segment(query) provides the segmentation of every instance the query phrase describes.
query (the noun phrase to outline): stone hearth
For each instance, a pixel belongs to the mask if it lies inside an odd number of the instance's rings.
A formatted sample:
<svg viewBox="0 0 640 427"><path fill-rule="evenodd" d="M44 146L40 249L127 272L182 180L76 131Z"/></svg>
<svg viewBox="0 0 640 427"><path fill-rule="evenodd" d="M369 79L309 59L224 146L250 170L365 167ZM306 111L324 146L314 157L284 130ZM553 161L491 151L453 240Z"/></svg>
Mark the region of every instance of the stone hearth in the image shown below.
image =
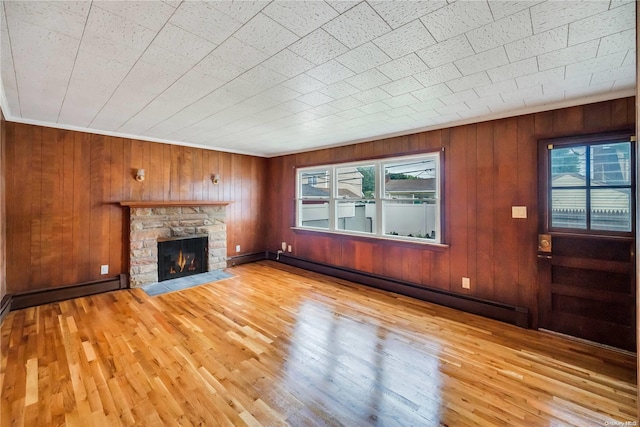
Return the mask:
<svg viewBox="0 0 640 427"><path fill-rule="evenodd" d="M158 261L157 238L185 237L204 234L208 235L208 266L206 271L211 271L226 268L226 240L225 205L208 206L130 207L130 287L137 287L158 281Z"/></svg>

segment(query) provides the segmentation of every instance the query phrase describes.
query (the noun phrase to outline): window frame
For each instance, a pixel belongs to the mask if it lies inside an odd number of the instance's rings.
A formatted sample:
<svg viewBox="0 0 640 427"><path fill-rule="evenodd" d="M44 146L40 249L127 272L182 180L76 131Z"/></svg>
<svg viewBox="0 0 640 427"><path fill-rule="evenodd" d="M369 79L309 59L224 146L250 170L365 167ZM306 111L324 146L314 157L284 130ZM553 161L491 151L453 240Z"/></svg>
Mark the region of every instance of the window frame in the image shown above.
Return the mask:
<svg viewBox="0 0 640 427"><path fill-rule="evenodd" d="M379 239L404 243L426 245L440 247L446 246L443 219L444 221L444 147L437 150L399 156L370 158L362 160L297 167L295 173L295 224L292 228L299 231L345 235L360 239ZM391 198L385 198L385 190L384 181L385 165L412 160L424 160L435 161L435 172L434 177L436 181L435 190L435 238L415 237L385 234L384 225L384 203L399 200ZM364 166L374 166L375 188L373 198L362 197L358 198L342 197L338 196L338 179L337 174L339 169ZM372 224L372 232L340 229L338 222L338 209L340 202L371 203L375 204L376 217ZM329 170L331 184L329 197L302 196L302 174L311 171L325 170ZM303 203L311 201L328 201L329 219L327 228L302 225L301 210Z"/></svg>
<svg viewBox="0 0 640 427"><path fill-rule="evenodd" d="M636 192L636 144L633 130L623 131L539 140L539 173L541 189L539 202L541 207L540 212L541 230L545 233L560 235L570 235L606 237L631 238L635 235L636 225L636 202L635 198ZM585 189L585 218L586 224L585 229L565 227L553 227L552 222L552 190L561 188L552 186L551 155L551 148L587 147L585 155L589 157L593 146L622 142L630 142L630 168L629 172L630 186L622 185L596 186L591 183L591 170L590 159L586 160L588 170L585 176L585 185L571 188ZM631 193L630 200L630 215L631 227L630 231L622 231L594 229L590 222L592 206L590 202L590 190L608 188L629 188Z"/></svg>

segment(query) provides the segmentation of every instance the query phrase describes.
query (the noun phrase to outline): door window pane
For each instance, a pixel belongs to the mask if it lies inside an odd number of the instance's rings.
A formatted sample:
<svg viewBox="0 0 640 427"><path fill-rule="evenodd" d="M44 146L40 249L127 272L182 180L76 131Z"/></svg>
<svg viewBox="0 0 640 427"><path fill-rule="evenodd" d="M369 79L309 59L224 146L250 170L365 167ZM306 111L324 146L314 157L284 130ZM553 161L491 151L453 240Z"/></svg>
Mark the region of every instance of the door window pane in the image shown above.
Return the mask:
<svg viewBox="0 0 640 427"><path fill-rule="evenodd" d="M631 147L629 142L621 142L623 143L604 144L596 145L591 147L591 186L631 185L631 174L630 153Z"/></svg>
<svg viewBox="0 0 640 427"><path fill-rule="evenodd" d="M553 187L581 186L585 186L586 152L586 147L580 146L581 147L555 148L551 151L551 178Z"/></svg>
<svg viewBox="0 0 640 427"><path fill-rule="evenodd" d="M631 192L629 188L617 189L595 189L591 190L591 228L597 230L620 231L627 232L631 231Z"/></svg>
<svg viewBox="0 0 640 427"><path fill-rule="evenodd" d="M586 217L586 189L553 189L551 200L551 226L555 228L571 228L586 229L587 220Z"/></svg>

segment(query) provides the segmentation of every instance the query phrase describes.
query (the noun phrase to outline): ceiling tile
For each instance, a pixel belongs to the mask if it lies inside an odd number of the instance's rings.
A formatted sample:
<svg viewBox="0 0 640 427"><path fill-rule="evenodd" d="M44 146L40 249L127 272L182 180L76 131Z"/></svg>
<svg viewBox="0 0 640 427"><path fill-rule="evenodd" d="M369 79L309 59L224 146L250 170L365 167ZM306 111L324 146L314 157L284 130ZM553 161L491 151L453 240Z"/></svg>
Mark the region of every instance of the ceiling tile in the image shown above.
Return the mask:
<svg viewBox="0 0 640 427"><path fill-rule="evenodd" d="M356 108L364 104L351 96L346 96L348 97L341 98L327 104L334 108L338 110L343 111Z"/></svg>
<svg viewBox="0 0 640 427"><path fill-rule="evenodd" d="M568 99L575 98L579 98L587 96L593 96L594 94L598 94L605 93L611 91L613 84L610 82L607 83L597 85L591 85L587 87L581 88L569 89L565 90L565 98Z"/></svg>
<svg viewBox="0 0 640 427"><path fill-rule="evenodd" d="M264 14L260 13L234 33L234 37L256 48L269 55L273 55L300 39L296 35Z"/></svg>
<svg viewBox="0 0 640 427"><path fill-rule="evenodd" d="M336 60L356 73L360 73L387 62L391 59L375 45L369 42L362 45L336 58Z"/></svg>
<svg viewBox="0 0 640 427"><path fill-rule="evenodd" d="M445 107L445 104L437 98L425 98L424 100L418 103L412 105L409 107L419 113L423 113L431 111L433 116L439 115L437 112L433 111L436 108L440 108ZM432 116L430 115L423 115L424 116Z"/></svg>
<svg viewBox="0 0 640 427"><path fill-rule="evenodd" d="M279 84L287 80L287 77L281 74L271 70L262 65L258 65L242 74L238 79L243 79L257 85L263 91Z"/></svg>
<svg viewBox="0 0 640 427"><path fill-rule="evenodd" d="M16 80L22 115L34 119L56 123L58 118L59 111L63 101L68 81L71 75L79 41L66 35L49 31L48 29L23 21L11 21L8 26L12 44L13 63L16 75Z"/></svg>
<svg viewBox="0 0 640 427"><path fill-rule="evenodd" d="M361 90L365 90L370 89L374 87L380 86L391 81L389 78L376 69L373 69L349 78L346 80L347 82Z"/></svg>
<svg viewBox="0 0 640 427"><path fill-rule="evenodd" d="M515 78L519 89L527 88L533 86L540 86L546 83L546 84L564 80L565 76L565 71L564 67L560 67L551 69Z"/></svg>
<svg viewBox="0 0 640 427"><path fill-rule="evenodd" d="M521 40L506 44L505 48L510 61L515 62L538 55L567 47L568 39L568 26L565 25L560 27L531 36Z"/></svg>
<svg viewBox="0 0 640 427"><path fill-rule="evenodd" d="M88 80L78 79L68 89L58 118L59 122L74 126L86 127L91 123L98 111L102 108L113 92L113 88L99 84L93 79Z"/></svg>
<svg viewBox="0 0 640 427"><path fill-rule="evenodd" d="M354 48L383 34L392 30L366 2L362 2L323 26L323 29L332 35L338 40L350 48Z"/></svg>
<svg viewBox="0 0 640 427"><path fill-rule="evenodd" d="M606 11L610 3L606 1L547 1L530 8L534 34L540 33L558 27L565 25L576 20L584 18Z"/></svg>
<svg viewBox="0 0 640 427"><path fill-rule="evenodd" d="M172 24L179 27L188 32L217 44L221 43L225 40L241 27L242 23L235 20L213 7L214 2L187 1L181 4L169 21Z"/></svg>
<svg viewBox="0 0 640 427"><path fill-rule="evenodd" d="M435 0L427 1L404 1L400 2L380 1L375 0L368 2L384 20L393 28L397 28L420 17L432 12L447 5L446 1Z"/></svg>
<svg viewBox="0 0 640 427"><path fill-rule="evenodd" d="M208 2L209 6L221 12L239 22L243 24L251 20L255 16L270 3L266 1L211 1L213 2ZM183 2L183 4L188 2Z"/></svg>
<svg viewBox="0 0 640 427"><path fill-rule="evenodd" d="M399 58L415 51L435 44L435 41L431 35L424 26L421 21L416 19L412 22L386 34L374 40L374 43L378 46L388 55L392 58ZM397 3L388 3L392 5Z"/></svg>
<svg viewBox="0 0 640 427"><path fill-rule="evenodd" d="M475 53L465 36L461 35L418 51L416 52L418 55L429 67L434 68L454 61L463 58L473 55Z"/></svg>
<svg viewBox="0 0 640 427"><path fill-rule="evenodd" d="M511 79L509 80L505 80L501 82L479 86L475 88L476 93L481 97L487 97L495 95L499 95L501 93L514 91L518 89L515 79Z"/></svg>
<svg viewBox="0 0 640 427"><path fill-rule="evenodd" d="M394 109L410 105L420 101L415 97L409 93L388 99L381 101L390 107L394 108Z"/></svg>
<svg viewBox="0 0 640 427"><path fill-rule="evenodd" d="M100 8L120 17L157 32L160 30L175 11L175 8L168 4L159 2L131 1L97 1L92 3L92 7Z"/></svg>
<svg viewBox="0 0 640 427"><path fill-rule="evenodd" d="M412 94L421 101L426 101L430 99L439 98L448 95L452 93L451 89L447 86L442 83L436 85L430 86L426 88L412 92Z"/></svg>
<svg viewBox="0 0 640 427"><path fill-rule="evenodd" d="M379 66L378 69L380 71L392 80L398 80L405 77L420 73L427 70L428 68L420 58L416 54L411 54L392 61L386 64Z"/></svg>
<svg viewBox="0 0 640 427"><path fill-rule="evenodd" d="M291 78L296 76L314 67L314 64L288 49L284 49L261 64L272 70Z"/></svg>
<svg viewBox="0 0 640 427"><path fill-rule="evenodd" d="M523 10L528 9L536 4L541 3L543 0L533 1L529 1L523 0L513 1L495 0L497 1L490 0L488 3L495 20L499 20L507 16L514 14Z"/></svg>
<svg viewBox="0 0 640 427"><path fill-rule="evenodd" d="M318 91L335 99L339 99L348 96L352 95L360 91L345 81L341 81L325 87Z"/></svg>
<svg viewBox="0 0 640 427"><path fill-rule="evenodd" d="M384 111L390 110L392 107L384 103L379 101L380 102L376 102L369 104L364 105L360 107L359 108L359 109L369 115L372 114Z"/></svg>
<svg viewBox="0 0 640 427"><path fill-rule="evenodd" d="M479 97L474 90L471 89L460 92L454 93L447 95L441 96L440 99L445 105L453 105L462 103L468 100L475 100Z"/></svg>
<svg viewBox="0 0 640 427"><path fill-rule="evenodd" d="M156 46L166 50L176 55L183 56L192 59L200 60L214 49L217 45L212 42L195 35L190 32L171 24L166 24L153 40L152 46Z"/></svg>
<svg viewBox="0 0 640 427"><path fill-rule="evenodd" d="M502 46L497 48L487 51L465 58L455 61L455 65L463 75L468 75L476 73L480 71L489 69L504 65L509 63L506 53Z"/></svg>
<svg viewBox="0 0 640 427"><path fill-rule="evenodd" d="M546 94L562 92L567 89L581 88L589 85L591 80L591 74L586 74L574 78L551 81L543 83L543 93Z"/></svg>
<svg viewBox="0 0 640 427"><path fill-rule="evenodd" d="M589 40L597 39L622 31L635 28L635 16L635 3L630 3L612 10L569 24L569 46L582 43Z"/></svg>
<svg viewBox="0 0 640 427"><path fill-rule="evenodd" d="M82 37L86 21L90 8L90 3L83 1L55 2L51 1L2 1L3 13L6 9L7 18L12 22L18 20L44 28L52 32L57 33L78 39Z"/></svg>
<svg viewBox="0 0 640 427"><path fill-rule="evenodd" d="M305 73L316 79L321 81L326 84L330 84L345 79L354 75L352 71L336 61L333 60L316 67Z"/></svg>
<svg viewBox="0 0 640 427"><path fill-rule="evenodd" d="M625 79L616 80L611 88L611 91L626 91L635 89L636 85L636 81L635 76Z"/></svg>
<svg viewBox="0 0 640 427"><path fill-rule="evenodd" d="M511 92L506 92L501 95L505 102L508 103L520 102L524 103L524 99L525 100L530 97L538 97L543 95L541 85L536 85L538 86L533 86Z"/></svg>
<svg viewBox="0 0 640 427"><path fill-rule="evenodd" d="M210 60L214 62L213 67L215 67L215 60L218 58L226 62L237 66L245 70L249 69L253 67L267 59L268 55L256 48L234 37L230 37L217 47L206 60Z"/></svg>
<svg viewBox="0 0 640 427"><path fill-rule="evenodd" d="M321 1L286 1L282 2L271 2L262 12L300 37L303 37L337 16L339 15L335 10L326 3Z"/></svg>
<svg viewBox="0 0 640 427"><path fill-rule="evenodd" d="M607 82L611 82L619 80L627 80L633 77L635 73L635 65L622 66L622 67L604 70L593 73L591 81L591 85L601 84Z"/></svg>
<svg viewBox="0 0 640 427"><path fill-rule="evenodd" d="M538 56L538 66L540 71L558 67L590 59L595 57L598 50L599 40L594 40L578 45L572 46L547 53Z"/></svg>
<svg viewBox="0 0 640 427"><path fill-rule="evenodd" d="M487 70L487 72L494 83L537 72L538 71L538 67L536 58L529 58L524 60L508 64L502 66Z"/></svg>
<svg viewBox="0 0 640 427"><path fill-rule="evenodd" d="M366 104L387 99L391 97L388 93L379 88L373 88L353 95L353 97L357 99Z"/></svg>
<svg viewBox="0 0 640 427"><path fill-rule="evenodd" d="M156 34L155 32L132 22L123 19L99 8L92 8L82 40L81 48L91 52L95 55L113 59L126 64L133 65L139 58L152 41Z"/></svg>
<svg viewBox="0 0 640 427"><path fill-rule="evenodd" d="M299 101L314 107L333 101L333 98L320 92L316 91L295 98Z"/></svg>
<svg viewBox="0 0 640 427"><path fill-rule="evenodd" d="M311 62L317 65L322 64L349 50L343 44L322 29L318 29L300 40L288 48L292 51Z"/></svg>
<svg viewBox="0 0 640 427"><path fill-rule="evenodd" d="M282 85L303 94L315 91L325 86L325 84L319 81L312 77L305 74L300 75L282 83Z"/></svg>
<svg viewBox="0 0 640 427"><path fill-rule="evenodd" d="M360 0L355 1L339 0L333 1L330 0L325 2L330 5L332 7L339 13L343 13L360 3Z"/></svg>
<svg viewBox="0 0 640 427"><path fill-rule="evenodd" d="M414 75L414 76L419 82L425 86L429 86L448 81L449 80L457 78L462 77L462 75L452 62L448 64L425 71Z"/></svg>
<svg viewBox="0 0 640 427"><path fill-rule="evenodd" d="M347 110L337 113L335 113L339 116L349 120L358 118L363 116L366 114L362 111L357 109L349 109L351 110Z"/></svg>
<svg viewBox="0 0 640 427"><path fill-rule="evenodd" d="M215 52L212 54L208 55L194 67L192 71L205 75L211 76L223 82L227 82L232 80L240 75L245 71L247 67L245 67L229 63L224 60L219 56L220 52ZM236 63L238 58L243 58L240 56L236 58L235 57ZM229 56L225 54L225 58L229 58ZM242 54L240 50L239 54Z"/></svg>
<svg viewBox="0 0 640 427"><path fill-rule="evenodd" d="M625 31L607 36L602 38L598 49L598 56L608 55L610 54L635 48L635 29L631 29Z"/></svg>
<svg viewBox="0 0 640 427"><path fill-rule="evenodd" d="M0 74L2 86L0 90L4 92L8 105L10 111L17 116L22 116L19 100L16 76L13 60L13 55L3 55L0 64ZM7 23L4 14L5 7L0 7L0 52L11 52L11 46L9 42L9 37ZM7 110L3 113L7 114Z"/></svg>
<svg viewBox="0 0 640 427"><path fill-rule="evenodd" d="M630 49L627 53L624 60L622 65L626 66L627 65L635 65L636 63L636 49Z"/></svg>
<svg viewBox="0 0 640 427"><path fill-rule="evenodd" d="M475 87L479 86L488 85L492 83L485 71L451 80L450 80L445 83L453 92L458 92L466 90Z"/></svg>
<svg viewBox="0 0 640 427"><path fill-rule="evenodd" d="M501 46L507 43L522 39L533 35L530 17L528 10L523 11L512 15L471 31L466 34L473 48L477 53Z"/></svg>
<svg viewBox="0 0 640 427"><path fill-rule="evenodd" d="M443 41L471 30L493 22L491 11L486 1L474 1L470 2L462 1L458 1L420 18L426 27L437 41Z"/></svg>
<svg viewBox="0 0 640 427"><path fill-rule="evenodd" d="M219 88L189 105L170 117L156 124L151 130L152 133L160 137L165 137L187 126L189 126L209 116L239 103L244 98L239 95L229 91L223 88Z"/></svg>
<svg viewBox="0 0 640 427"><path fill-rule="evenodd" d="M612 67L619 67L626 56L624 52L620 52L600 57L577 63L571 64L566 66L566 77L569 78L576 77L583 74L589 74L605 70Z"/></svg>
<svg viewBox="0 0 640 427"><path fill-rule="evenodd" d="M290 100L285 102L279 105L282 109L289 111L292 113L296 113L307 110L311 107L310 106L296 99L292 99Z"/></svg>
<svg viewBox="0 0 640 427"><path fill-rule="evenodd" d="M410 76L386 84L380 87L385 91L393 96L403 95L402 94L418 90L423 88L422 84L419 83L416 79Z"/></svg>
<svg viewBox="0 0 640 427"><path fill-rule="evenodd" d="M409 106L409 104L406 105L394 107L386 112L386 113L392 117L404 117L409 120L414 120L410 117L405 117L415 113L416 111ZM415 104L418 102L417 99L409 94L400 96L404 99L399 101L405 101L404 97L410 96L412 98L405 98L408 103L412 99L411 104Z"/></svg>

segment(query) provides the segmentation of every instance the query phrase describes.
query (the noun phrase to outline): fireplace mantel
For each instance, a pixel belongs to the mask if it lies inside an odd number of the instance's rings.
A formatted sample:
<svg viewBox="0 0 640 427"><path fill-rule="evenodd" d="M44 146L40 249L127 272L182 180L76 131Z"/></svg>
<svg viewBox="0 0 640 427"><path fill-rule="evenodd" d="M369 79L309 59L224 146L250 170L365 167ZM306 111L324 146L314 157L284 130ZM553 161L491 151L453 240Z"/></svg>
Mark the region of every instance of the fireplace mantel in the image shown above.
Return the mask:
<svg viewBox="0 0 640 427"><path fill-rule="evenodd" d="M122 206L134 208L164 207L176 207L211 206L225 206L231 203L230 201L221 201L199 200L187 200L185 201L121 201L120 204Z"/></svg>

